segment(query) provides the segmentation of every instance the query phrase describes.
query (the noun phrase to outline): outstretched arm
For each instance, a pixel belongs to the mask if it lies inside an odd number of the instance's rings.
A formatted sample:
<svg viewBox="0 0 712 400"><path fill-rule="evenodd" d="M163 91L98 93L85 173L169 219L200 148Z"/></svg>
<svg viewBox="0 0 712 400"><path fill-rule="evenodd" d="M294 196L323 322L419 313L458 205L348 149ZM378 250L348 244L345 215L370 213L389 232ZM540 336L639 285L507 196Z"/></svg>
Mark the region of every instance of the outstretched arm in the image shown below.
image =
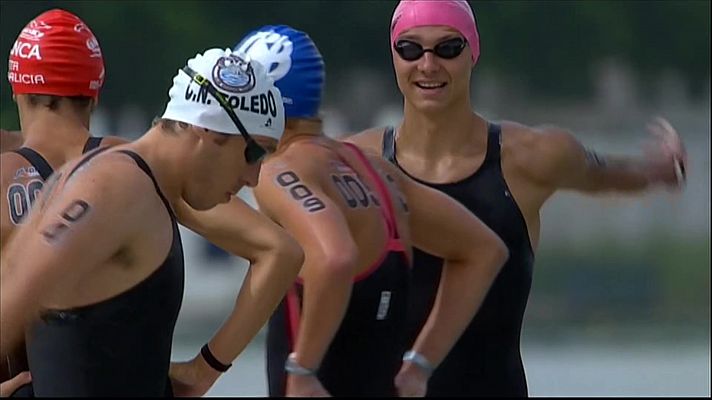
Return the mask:
<svg viewBox="0 0 712 400"><path fill-rule="evenodd" d="M530 153L532 158L526 163L528 173L535 179L554 189L570 189L593 193L600 192L638 192L658 186L678 188L684 184L687 158L681 139L673 127L664 119L658 118L647 127L654 137L643 157L629 157L604 155L583 147L570 132L556 128L545 128L535 141Z"/></svg>
<svg viewBox="0 0 712 400"><path fill-rule="evenodd" d="M498 236L473 214L448 196L414 181L392 167L392 172L397 174L403 192L407 199L410 212L409 219L413 245L444 259L441 279L436 299L427 321L411 349L421 355L434 367L443 360L478 310L490 287L508 256L507 248ZM424 394L425 387L414 387L408 376L412 376L414 364L406 361L396 382L402 395ZM422 367L419 372L422 377Z"/></svg>
<svg viewBox="0 0 712 400"><path fill-rule="evenodd" d="M179 221L186 226L227 251L250 261L250 268L243 282L231 314L208 343L209 348L217 360L226 365L230 364L245 348L271 315L288 288L295 280L303 260L303 252L297 243L281 228L240 199L236 197L229 202L206 211L195 211L181 200L174 205ZM173 364L171 373L176 387L177 394L197 396L205 393L220 375L219 371L210 367L200 355L190 362Z"/></svg>

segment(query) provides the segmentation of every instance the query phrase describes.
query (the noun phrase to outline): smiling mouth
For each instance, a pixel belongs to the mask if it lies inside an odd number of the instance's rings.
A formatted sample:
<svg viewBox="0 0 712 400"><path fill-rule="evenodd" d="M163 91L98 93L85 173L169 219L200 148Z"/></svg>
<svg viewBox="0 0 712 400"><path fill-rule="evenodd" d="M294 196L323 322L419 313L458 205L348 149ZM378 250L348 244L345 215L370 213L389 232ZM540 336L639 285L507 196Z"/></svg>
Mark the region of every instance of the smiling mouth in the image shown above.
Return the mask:
<svg viewBox="0 0 712 400"><path fill-rule="evenodd" d="M427 82L429 83L421 82L416 82L415 85L419 88L427 90L437 89L445 87L448 83L433 83Z"/></svg>

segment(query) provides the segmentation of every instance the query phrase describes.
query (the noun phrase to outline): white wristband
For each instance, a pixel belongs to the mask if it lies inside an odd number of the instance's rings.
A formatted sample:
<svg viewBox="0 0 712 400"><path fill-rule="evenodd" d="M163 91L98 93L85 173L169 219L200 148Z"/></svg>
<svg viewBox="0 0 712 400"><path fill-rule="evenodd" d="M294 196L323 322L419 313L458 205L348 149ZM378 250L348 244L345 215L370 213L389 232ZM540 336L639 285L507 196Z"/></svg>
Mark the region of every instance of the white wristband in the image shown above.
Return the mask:
<svg viewBox="0 0 712 400"><path fill-rule="evenodd" d="M430 376L433 372L435 368L423 355L413 350L408 350L404 355L402 359L403 361L407 361L412 363L416 365L422 369Z"/></svg>
<svg viewBox="0 0 712 400"><path fill-rule="evenodd" d="M301 366L296 360L296 353L290 353L285 363L284 369L288 373L293 375L306 376L311 376L316 375L317 371Z"/></svg>

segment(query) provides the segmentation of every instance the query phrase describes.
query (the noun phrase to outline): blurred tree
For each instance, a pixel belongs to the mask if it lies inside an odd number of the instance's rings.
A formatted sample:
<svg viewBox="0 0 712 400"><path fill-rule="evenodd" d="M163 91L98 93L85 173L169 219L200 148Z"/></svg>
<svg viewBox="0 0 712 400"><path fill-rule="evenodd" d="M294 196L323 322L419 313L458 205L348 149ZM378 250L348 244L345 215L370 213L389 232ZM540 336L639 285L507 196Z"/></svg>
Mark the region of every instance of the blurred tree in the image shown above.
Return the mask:
<svg viewBox="0 0 712 400"><path fill-rule="evenodd" d="M327 99L335 92L330 82L338 81L356 67L369 68L383 74L392 74L388 36L390 18L397 0L203 1L134 0L64 1L20 1L0 0L0 54L7 55L21 28L33 17L46 10L57 7L74 12L90 25L101 43L107 67L107 78L101 101L112 108L131 100L153 115L160 112L172 77L185 59L210 46L232 46L248 31L265 24L288 24L308 32L318 44L328 65ZM701 82L708 82L710 74L710 2L703 0L651 1L603 1L470 1L477 15L482 45L481 68L517 78L538 98L584 98L592 93L592 72L599 60L613 56L633 66L645 80L667 70L677 71L685 77L693 95L701 96L708 93ZM6 79L0 81L0 123L6 127L16 126L16 112L11 102L10 89ZM6 76L6 63L2 61L2 75Z"/></svg>

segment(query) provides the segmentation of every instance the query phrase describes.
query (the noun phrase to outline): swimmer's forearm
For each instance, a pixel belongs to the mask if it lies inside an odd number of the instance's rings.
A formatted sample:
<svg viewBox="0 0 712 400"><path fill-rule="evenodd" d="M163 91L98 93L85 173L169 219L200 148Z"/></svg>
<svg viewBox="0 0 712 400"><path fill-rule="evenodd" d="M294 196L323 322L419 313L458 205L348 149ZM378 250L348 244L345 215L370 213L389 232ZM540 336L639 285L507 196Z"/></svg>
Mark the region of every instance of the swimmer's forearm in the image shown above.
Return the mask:
<svg viewBox="0 0 712 400"><path fill-rule="evenodd" d="M34 304L30 303L28 298L24 296L19 280L12 279L3 273L1 279L2 285L0 288L0 356L3 359L21 342L24 334L25 318L31 313L34 308Z"/></svg>
<svg viewBox="0 0 712 400"><path fill-rule="evenodd" d="M592 191L624 191L635 192L647 189L653 181L651 173L653 168L644 160L627 157L604 156L591 152L586 152L595 159L590 161L588 178L590 181Z"/></svg>
<svg viewBox="0 0 712 400"><path fill-rule="evenodd" d="M673 163L648 158L604 155L588 150L585 153L586 173L583 177L584 181L577 185L579 189L590 192L625 192L634 193L644 191L654 187L673 183L675 179L675 167Z"/></svg>
<svg viewBox="0 0 712 400"><path fill-rule="evenodd" d="M338 266L325 261L320 267L311 268L308 264L302 269L305 277L301 319L295 347L296 361L302 366L314 370L318 368L332 341L346 313L349 302L353 284L353 265Z"/></svg>
<svg viewBox="0 0 712 400"><path fill-rule="evenodd" d="M264 253L256 259L250 267L237 297L234 309L229 317L210 341L210 348L217 359L225 364L229 364L240 354L266 322L283 297L286 291L295 280L303 260L303 253L298 244L291 239L285 238L277 248Z"/></svg>
<svg viewBox="0 0 712 400"><path fill-rule="evenodd" d="M495 251L484 252L474 259L463 261L446 260L443 266L440 284L437 296L429 317L413 346L413 350L423 355L434 366L438 366L454 345L481 305L490 287L506 258L503 253Z"/></svg>

